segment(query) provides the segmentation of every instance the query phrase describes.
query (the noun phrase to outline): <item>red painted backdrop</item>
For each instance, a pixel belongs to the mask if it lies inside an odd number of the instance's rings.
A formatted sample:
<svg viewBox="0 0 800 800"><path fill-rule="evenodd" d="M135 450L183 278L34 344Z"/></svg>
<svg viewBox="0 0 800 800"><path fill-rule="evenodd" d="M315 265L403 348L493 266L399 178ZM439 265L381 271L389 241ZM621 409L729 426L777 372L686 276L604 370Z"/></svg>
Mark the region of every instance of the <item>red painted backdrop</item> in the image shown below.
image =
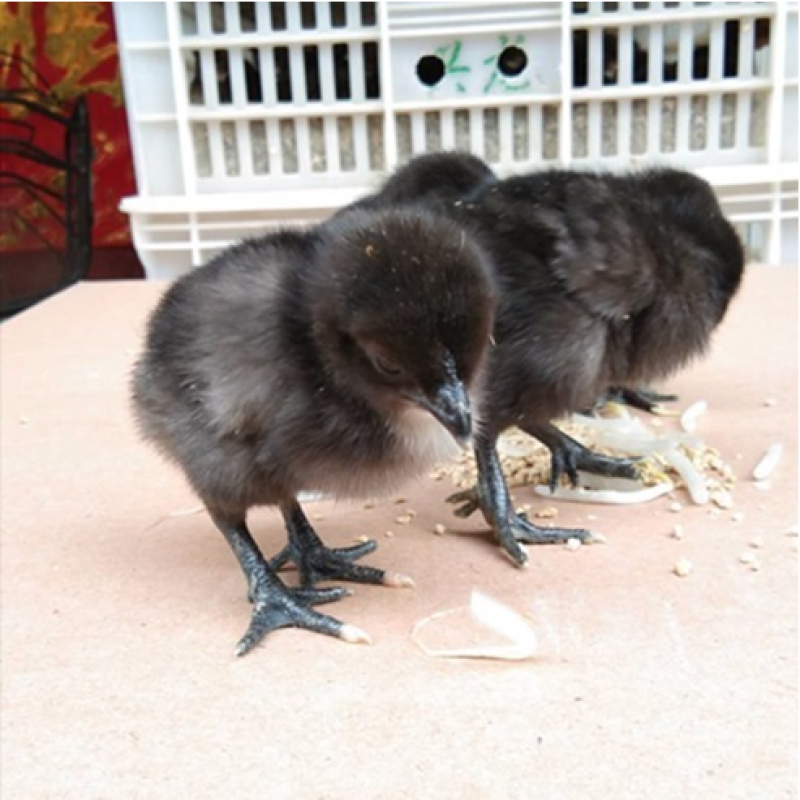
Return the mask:
<svg viewBox="0 0 800 800"><path fill-rule="evenodd" d="M118 210L119 198L136 193L128 132L121 85L116 37L111 3L67 2L45 2L41 3L0 3L0 49L23 57L33 65L59 98L69 100L83 93L87 94L94 153L94 219L93 244L95 248L122 247L131 245L128 218ZM43 226L50 224L46 216L27 195L20 191L12 200L21 215ZM19 250L34 246L28 234L24 234L21 226L0 233L0 250ZM11 89L21 79L18 73L0 70L0 84ZM61 136L60 130L55 127L37 131L38 136ZM0 125L3 117L17 112L0 108ZM49 175L44 167L41 175Z"/></svg>

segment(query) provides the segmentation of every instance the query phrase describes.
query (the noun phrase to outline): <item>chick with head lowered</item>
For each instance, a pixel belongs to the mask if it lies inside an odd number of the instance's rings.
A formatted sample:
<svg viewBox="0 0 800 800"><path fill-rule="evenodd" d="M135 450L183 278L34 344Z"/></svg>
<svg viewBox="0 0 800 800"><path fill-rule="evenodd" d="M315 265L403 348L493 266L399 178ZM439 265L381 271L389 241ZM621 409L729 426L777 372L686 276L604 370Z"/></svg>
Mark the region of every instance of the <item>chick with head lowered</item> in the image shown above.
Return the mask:
<svg viewBox="0 0 800 800"><path fill-rule="evenodd" d="M179 465L231 547L247 579L253 609L250 626L236 648L237 655L250 651L271 629L295 626L353 641L366 640L366 634L311 607L344 597L343 588L313 588L315 581L326 579L408 586L411 580L354 562L376 548L374 541L343 548L325 548L300 507L298 494L317 490L336 497L377 496L424 472L471 437L472 412L493 323L494 287L486 255L460 223L413 210L354 211L309 230L277 233L239 243L172 284L150 319L144 352L133 373L133 408L142 434ZM279 507L288 535L288 548L272 565L261 553L246 525L247 510L263 505ZM277 576L276 567L288 557L297 563L302 586L292 589Z"/></svg>
<svg viewBox="0 0 800 800"><path fill-rule="evenodd" d="M679 169L653 168L622 175L549 169L499 180L473 156L462 153L441 153L418 157L400 169L377 193L359 202L366 208L413 206L429 208L463 224L491 256L498 296L482 409L482 423L474 436L479 485L450 499L463 504L457 513L465 517L480 508L512 561L523 566L528 558L519 543L547 543L561 539L514 512L496 453L497 436L513 425L546 443L553 456L553 483L563 471L575 482L578 469L628 477L636 474L632 462L596 455L562 433L550 421L565 414L591 407L610 387L646 401L637 387L669 376L704 351L739 286L745 265L742 243L724 216L711 187L701 178ZM589 532L575 531L576 539L591 539Z"/></svg>

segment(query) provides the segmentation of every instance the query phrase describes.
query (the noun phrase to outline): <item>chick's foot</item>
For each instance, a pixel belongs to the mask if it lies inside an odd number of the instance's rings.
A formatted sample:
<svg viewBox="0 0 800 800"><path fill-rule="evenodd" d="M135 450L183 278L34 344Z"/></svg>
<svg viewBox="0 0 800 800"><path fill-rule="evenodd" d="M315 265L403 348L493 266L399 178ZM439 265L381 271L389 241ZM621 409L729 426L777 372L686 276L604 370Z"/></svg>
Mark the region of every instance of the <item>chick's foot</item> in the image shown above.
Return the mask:
<svg viewBox="0 0 800 800"><path fill-rule="evenodd" d="M554 544L565 543L574 538L587 543L598 539L590 531L582 529L539 527L530 522L525 515L516 513L512 505L493 440L477 439L475 446L475 453L478 466L478 483L473 491L475 500L493 531L506 555L519 567L527 566L528 556L521 544ZM469 491L456 496L456 503L460 500L472 501Z"/></svg>
<svg viewBox="0 0 800 800"><path fill-rule="evenodd" d="M446 502L457 506L453 511L454 515L463 518L467 518L482 507L481 505L477 487L474 487L455 493L446 498Z"/></svg>
<svg viewBox="0 0 800 800"><path fill-rule="evenodd" d="M408 576L354 563L358 559L373 552L378 544L373 540L342 548L328 548L322 542L296 501L282 508L288 534L288 544L269 564L274 569L278 569L289 560L297 565L302 586L311 587L322 580L343 580L357 583L383 585L397 587L415 585Z"/></svg>
<svg viewBox="0 0 800 800"><path fill-rule="evenodd" d="M280 581L260 583L251 590L253 609L249 628L235 648L235 655L243 656L251 650L271 631L286 627L296 627L338 638L352 643L370 643L370 636L360 629L314 610L311 606L335 601L351 593L341 588L317 589L294 589L284 586Z"/></svg>
<svg viewBox="0 0 800 800"><path fill-rule="evenodd" d="M616 458L596 453L581 445L573 440L569 439L569 444L563 447L554 448L551 452L551 472L549 484L550 491L554 492L564 474L566 474L572 486L577 486L579 482L578 470L581 470L592 474L636 480L639 476L636 465L640 459L630 458Z"/></svg>
<svg viewBox="0 0 800 800"><path fill-rule="evenodd" d="M358 628L313 610L312 606L336 601L350 594L347 589L336 587L322 589L286 587L266 561L252 537L243 518L236 516L231 516L209 508L210 515L230 545L248 582L250 600L254 604L249 628L235 648L235 655L243 656L255 647L270 631L286 627L302 628L352 642L370 642L369 636Z"/></svg>
<svg viewBox="0 0 800 800"><path fill-rule="evenodd" d="M634 479L638 478L637 459L616 458L595 453L551 424L546 424L525 424L520 426L525 432L541 441L551 451L551 473L549 485L552 492L558 485L562 476L566 474L572 486L577 486L579 481L578 470L593 474L614 477Z"/></svg>

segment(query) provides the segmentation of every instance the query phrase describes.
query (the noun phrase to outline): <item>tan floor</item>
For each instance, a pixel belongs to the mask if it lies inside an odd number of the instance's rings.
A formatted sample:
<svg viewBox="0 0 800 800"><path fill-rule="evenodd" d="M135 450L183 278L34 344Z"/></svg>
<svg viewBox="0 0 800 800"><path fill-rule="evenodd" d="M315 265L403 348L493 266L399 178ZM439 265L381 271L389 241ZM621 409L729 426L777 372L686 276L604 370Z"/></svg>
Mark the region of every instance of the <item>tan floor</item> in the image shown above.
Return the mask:
<svg viewBox="0 0 800 800"><path fill-rule="evenodd" d="M395 504L309 507L328 543L348 543L361 534L377 535L381 545L371 562L415 576L416 590L363 588L332 611L372 633L374 646L355 646L297 631L280 631L244 660L231 656L249 616L243 579L223 540L203 513L180 514L198 505L179 475L135 439L126 404L126 380L145 319L163 287L138 282L80 285L9 323L2 331L2 798L785 798L797 797L797 538L786 533L797 521L797 270L752 268L708 359L669 383L685 404L702 397L711 403L699 433L734 465L740 479L733 511L712 515L706 506L670 513L668 497L643 507L616 509L560 504L559 523L590 526L609 537L605 546L535 549L527 572L514 569L483 534L478 520L459 524L441 502L450 487L431 481L402 489L419 516L408 526L397 526ZM421 653L409 636L413 624L428 613L465 604L474 587L531 616L539 638L539 656L522 663L435 660ZM748 475L767 445L779 440L787 448L768 491L757 490ZM285 537L276 513L267 510L256 515L255 531L265 552L275 552ZM762 538L757 573L738 560L754 537ZM678 558L691 559L695 572L682 580L670 572ZM437 537L429 531L439 521L460 531ZM669 536L676 522L684 526L683 541ZM519 490L518 502L536 502L528 490Z"/></svg>

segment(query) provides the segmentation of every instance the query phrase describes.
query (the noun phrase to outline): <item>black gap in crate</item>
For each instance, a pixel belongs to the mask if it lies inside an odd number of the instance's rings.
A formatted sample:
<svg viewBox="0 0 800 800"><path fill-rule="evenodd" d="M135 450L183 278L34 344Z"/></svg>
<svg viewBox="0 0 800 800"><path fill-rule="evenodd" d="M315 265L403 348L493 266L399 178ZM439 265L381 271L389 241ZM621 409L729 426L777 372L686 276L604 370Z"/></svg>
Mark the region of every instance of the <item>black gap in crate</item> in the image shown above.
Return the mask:
<svg viewBox="0 0 800 800"><path fill-rule="evenodd" d="M225 2L211 2L209 5L211 16L211 28L213 33L226 33L225 8Z"/></svg>
<svg viewBox="0 0 800 800"><path fill-rule="evenodd" d="M602 37L602 45L603 85L613 85L618 83L619 79L619 38L617 30L610 30L604 29Z"/></svg>
<svg viewBox="0 0 800 800"><path fill-rule="evenodd" d="M256 4L253 2L241 2L239 5L239 19L240 27L242 32L253 32L257 30L256 13Z"/></svg>
<svg viewBox="0 0 800 800"><path fill-rule="evenodd" d="M312 2L300 2L301 22L301 27L306 30L311 30L316 29L317 25L316 12L316 4Z"/></svg>
<svg viewBox="0 0 800 800"><path fill-rule="evenodd" d="M215 70L217 75L219 98L220 103L228 104L232 102L232 91L230 69L230 60L228 50L214 50L214 56Z"/></svg>
<svg viewBox="0 0 800 800"><path fill-rule="evenodd" d="M740 31L740 22L737 20L728 20L725 24L724 35L722 72L724 77L737 77L739 74L739 53Z"/></svg>
<svg viewBox="0 0 800 800"><path fill-rule="evenodd" d="M347 100L351 99L351 89L349 63L349 50L348 45L340 43L334 45L332 49L334 64L334 71L336 98L338 100Z"/></svg>
<svg viewBox="0 0 800 800"><path fill-rule="evenodd" d="M200 55L198 51L191 51L184 54L184 64L186 71L186 78L190 104L195 105L200 105L204 104L204 89L202 79L202 72L200 66Z"/></svg>
<svg viewBox="0 0 800 800"><path fill-rule="evenodd" d="M636 84L648 82L649 66L649 60L647 48L642 46L641 42L649 42L649 28L645 27L637 27L632 29L631 53L627 55L623 53L622 58L630 57L631 63L631 69L632 81Z"/></svg>
<svg viewBox="0 0 800 800"><path fill-rule="evenodd" d="M594 45L589 30L583 29L575 29L572 35L573 65L573 87L582 88L588 86L590 77L589 72L591 60L590 55L591 49ZM619 65L619 46L618 29L604 29L602 30L601 42L602 84L611 85L618 83Z"/></svg>
<svg viewBox="0 0 800 800"><path fill-rule="evenodd" d="M573 60L572 71L572 83L574 87L581 88L587 86L588 82L588 31L585 29L577 29L572 31L572 56Z"/></svg>
<svg viewBox="0 0 800 800"><path fill-rule="evenodd" d="M367 99L375 99L379 98L381 93L380 84L379 55L378 46L377 42L365 42L363 45L363 59L365 67L365 95Z"/></svg>
<svg viewBox="0 0 800 800"><path fill-rule="evenodd" d="M319 64L319 52L317 46L304 46L303 50L306 96L308 101L317 101L321 100L321 90Z"/></svg>
<svg viewBox="0 0 800 800"><path fill-rule="evenodd" d="M245 81L247 98L248 102L263 102L263 92L262 88L259 55L257 49L249 49L244 52L244 58L243 63L245 71Z"/></svg>
<svg viewBox="0 0 800 800"><path fill-rule="evenodd" d="M756 50L769 45L771 41L771 22L769 18L760 18L755 20L754 29L754 33L755 41L754 43Z"/></svg>
<svg viewBox="0 0 800 800"><path fill-rule="evenodd" d="M282 2L269 2L270 16L270 20L272 31L281 31L286 30L287 26L286 8L286 4Z"/></svg>
<svg viewBox="0 0 800 800"><path fill-rule="evenodd" d="M360 2L361 16L361 25L367 27L373 27L377 24L376 3L372 2Z"/></svg>
<svg viewBox="0 0 800 800"><path fill-rule="evenodd" d="M572 14L585 14L589 12L589 2L572 2ZM602 13L615 13L619 11L619 2L602 2ZM639 5L649 6L649 3L640 3Z"/></svg>
<svg viewBox="0 0 800 800"><path fill-rule="evenodd" d="M288 47L276 47L273 51L274 73L276 92L276 97L279 102L292 102L291 72Z"/></svg>
<svg viewBox="0 0 800 800"><path fill-rule="evenodd" d="M332 27L346 27L347 23L347 17L346 4L341 2L330 3L330 18Z"/></svg>
<svg viewBox="0 0 800 800"><path fill-rule="evenodd" d="M692 78L695 80L703 80L709 78L710 54L710 46L705 44L695 46L693 54L692 65Z"/></svg>

